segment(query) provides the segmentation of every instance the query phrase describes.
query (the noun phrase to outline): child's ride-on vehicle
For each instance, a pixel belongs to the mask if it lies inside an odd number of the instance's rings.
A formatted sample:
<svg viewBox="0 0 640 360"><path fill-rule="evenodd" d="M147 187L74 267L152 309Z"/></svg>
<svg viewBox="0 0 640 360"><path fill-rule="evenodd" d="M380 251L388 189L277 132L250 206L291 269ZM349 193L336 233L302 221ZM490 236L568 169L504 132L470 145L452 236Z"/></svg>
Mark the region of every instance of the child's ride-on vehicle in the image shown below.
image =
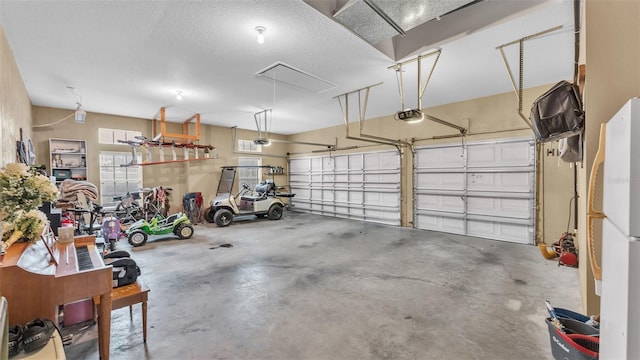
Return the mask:
<svg viewBox="0 0 640 360"><path fill-rule="evenodd" d="M164 219L161 215L158 215L147 222L147 221L143 219L136 222L129 227L126 232L128 241L132 246L136 247L144 245L147 241L149 235L163 235L172 233L182 239L187 239L193 236L194 230L188 217L183 213L175 213Z"/></svg>
<svg viewBox="0 0 640 360"><path fill-rule="evenodd" d="M105 247L110 251L116 251L116 244L119 240L122 234L122 230L120 224L120 222L118 218L112 215L109 215L103 218L102 227L102 232L105 243Z"/></svg>

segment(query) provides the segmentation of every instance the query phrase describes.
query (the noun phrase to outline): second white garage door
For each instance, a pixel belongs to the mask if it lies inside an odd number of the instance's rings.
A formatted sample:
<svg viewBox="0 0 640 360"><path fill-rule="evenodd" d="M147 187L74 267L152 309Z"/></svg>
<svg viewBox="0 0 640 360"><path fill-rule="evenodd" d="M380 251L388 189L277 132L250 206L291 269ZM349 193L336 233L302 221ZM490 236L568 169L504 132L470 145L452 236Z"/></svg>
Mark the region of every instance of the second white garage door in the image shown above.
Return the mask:
<svg viewBox="0 0 640 360"><path fill-rule="evenodd" d="M363 220L400 226L400 157L396 151L386 151L290 159L289 180L291 192L296 194L292 201L296 210L317 214Z"/></svg>
<svg viewBox="0 0 640 360"><path fill-rule="evenodd" d="M423 147L416 150L414 169L414 223L417 228L530 244L534 244L535 192L535 142L531 139L511 139L505 140L452 145Z"/></svg>

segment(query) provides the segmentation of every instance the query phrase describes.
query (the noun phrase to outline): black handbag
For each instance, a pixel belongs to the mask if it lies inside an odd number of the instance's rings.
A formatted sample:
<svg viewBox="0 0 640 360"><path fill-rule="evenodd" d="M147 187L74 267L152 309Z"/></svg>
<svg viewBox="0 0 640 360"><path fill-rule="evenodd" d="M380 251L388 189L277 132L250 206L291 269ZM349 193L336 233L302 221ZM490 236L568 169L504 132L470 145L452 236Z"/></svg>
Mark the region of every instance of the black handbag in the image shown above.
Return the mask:
<svg viewBox="0 0 640 360"><path fill-rule="evenodd" d="M576 85L563 80L555 85L549 90L535 100L532 104L530 118L536 139L541 142L547 142L569 137L583 132L585 116L580 96L579 89Z"/></svg>

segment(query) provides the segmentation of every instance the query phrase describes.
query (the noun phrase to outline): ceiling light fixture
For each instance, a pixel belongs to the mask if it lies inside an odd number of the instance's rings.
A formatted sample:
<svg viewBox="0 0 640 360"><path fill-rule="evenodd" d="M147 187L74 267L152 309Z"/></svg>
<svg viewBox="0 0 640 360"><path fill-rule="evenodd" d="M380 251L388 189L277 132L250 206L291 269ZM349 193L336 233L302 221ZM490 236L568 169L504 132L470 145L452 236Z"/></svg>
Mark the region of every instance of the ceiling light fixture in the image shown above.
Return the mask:
<svg viewBox="0 0 640 360"><path fill-rule="evenodd" d="M264 33L266 32L266 28L262 26L258 26L254 29L256 30L258 34L257 36L257 40L259 44L263 44L264 42Z"/></svg>
<svg viewBox="0 0 640 360"><path fill-rule="evenodd" d="M79 103L77 103L77 108L75 112L75 122L78 123L84 123L86 118L86 111L82 109L82 105Z"/></svg>
<svg viewBox="0 0 640 360"><path fill-rule="evenodd" d="M183 92L182 90L178 90L176 91L177 93L176 99L178 100L182 100L182 96Z"/></svg>

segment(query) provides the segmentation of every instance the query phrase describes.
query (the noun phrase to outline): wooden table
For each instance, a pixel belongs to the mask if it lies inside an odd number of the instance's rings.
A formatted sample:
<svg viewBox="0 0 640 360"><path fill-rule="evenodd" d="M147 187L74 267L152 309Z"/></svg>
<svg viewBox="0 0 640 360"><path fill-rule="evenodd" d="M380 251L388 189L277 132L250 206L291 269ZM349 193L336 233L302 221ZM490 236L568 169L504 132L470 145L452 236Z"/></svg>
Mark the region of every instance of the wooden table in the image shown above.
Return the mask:
<svg viewBox="0 0 640 360"><path fill-rule="evenodd" d="M147 284L143 281L142 277L138 277L136 282L131 284L115 288L113 288L111 295L112 302L111 307L112 311L129 305L130 316L132 319L132 305L139 303L143 304L142 305L143 335L143 339L146 344L147 336L147 306L148 294L150 290ZM101 305L100 302L100 297L94 297L93 300L97 307L98 314L100 314Z"/></svg>

